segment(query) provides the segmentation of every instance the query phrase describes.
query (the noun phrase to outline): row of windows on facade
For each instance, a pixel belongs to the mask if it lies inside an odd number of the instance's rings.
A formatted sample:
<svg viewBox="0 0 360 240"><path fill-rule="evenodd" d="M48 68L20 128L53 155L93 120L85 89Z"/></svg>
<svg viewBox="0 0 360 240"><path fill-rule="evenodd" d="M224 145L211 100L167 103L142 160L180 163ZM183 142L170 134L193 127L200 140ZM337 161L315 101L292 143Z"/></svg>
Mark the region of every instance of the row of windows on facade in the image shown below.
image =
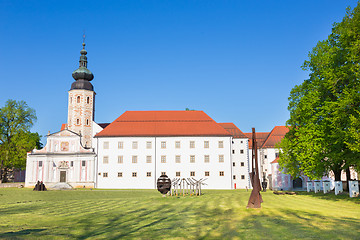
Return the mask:
<svg viewBox="0 0 360 240"><path fill-rule="evenodd" d="M39 167L43 167L43 161L38 161L38 165ZM86 166L86 161L81 161L81 166L84 167ZM70 161L70 167L73 167L74 165L74 161ZM56 165L54 161L53 163L53 167L56 167Z"/></svg>
<svg viewBox="0 0 360 240"><path fill-rule="evenodd" d="M190 171L190 177L194 177L196 176L195 171ZM146 172L146 177L150 177L152 176L152 172ZM132 172L132 177L136 177L138 176L137 172ZM176 177L181 177L181 172L177 172L175 173ZM210 171L205 171L204 174L206 176L210 176ZM224 173L224 171L219 171L219 176L225 176ZM103 172L103 177L108 177L108 172ZM123 172L118 172L118 177L123 177ZM241 179L243 180L245 179L245 175L241 175ZM166 172L161 172L161 175L166 175ZM233 175L233 179L236 179L236 175ZM98 174L101 175L101 173Z"/></svg>
<svg viewBox="0 0 360 240"><path fill-rule="evenodd" d="M76 103L81 103L81 96L77 96L76 99ZM86 97L86 103L89 104L90 104L90 97ZM70 97L70 103L72 103L72 97Z"/></svg>
<svg viewBox="0 0 360 240"><path fill-rule="evenodd" d="M118 156L117 163L121 164L124 163L124 158L121 154L121 156ZM167 157L166 155L162 155L160 159L161 159L161 163L167 163ZM181 157L180 155L176 155L175 158L175 163L181 163ZM209 163L210 161L210 156L208 155L204 155L204 161L205 163ZM132 155L132 163L138 163L138 156L134 155L133 157ZM108 156L104 156L103 158L103 162L104 164L108 164L109 162L109 158ZM218 161L221 163L225 162L224 161L224 155L219 155L218 157ZM146 163L152 163L152 156L150 155L151 156L146 156ZM195 155L190 155L190 163L195 163ZM244 166L244 162L241 162L240 165L243 166ZM233 166L235 166L235 162L233 162Z"/></svg>
<svg viewBox="0 0 360 240"><path fill-rule="evenodd" d="M133 141L132 144L132 149L138 149L138 143L137 141ZM161 141L161 143L160 145L162 149L166 149L167 144L166 141ZM146 143L146 147L147 149L151 149L152 147L152 143L151 141L147 141ZM118 149L123 149L124 147L124 142L120 141L118 143ZM181 149L181 142L179 141L175 141L175 148L179 149L180 147ZM224 148L224 142L222 141L218 141L218 148ZM103 145L103 149L109 149L109 142L104 142ZM195 141L190 141L189 143L189 147L191 148L195 148ZM210 144L209 141L204 141L204 148L209 148Z"/></svg>
<svg viewBox="0 0 360 240"><path fill-rule="evenodd" d="M181 157L180 155L176 155L175 158L175 163L181 163ZM210 161L210 156L208 155L204 155L204 161L205 163L209 163ZM161 158L161 163L166 163L167 161L167 157L166 155L162 155ZM132 155L132 163L138 163L138 156L134 155L133 157ZM103 162L104 164L108 164L109 162L109 158L108 156L104 156L103 158ZM118 156L118 163L121 164L124 162L124 157L122 156ZM152 156L146 156L146 163L152 163ZM219 155L218 161L221 163L225 162L224 161L224 155ZM190 163L195 163L195 155L191 155L190 158ZM240 166L244 167L245 165L243 161L242 163L241 161ZM235 162L233 162L233 166L235 166Z"/></svg>

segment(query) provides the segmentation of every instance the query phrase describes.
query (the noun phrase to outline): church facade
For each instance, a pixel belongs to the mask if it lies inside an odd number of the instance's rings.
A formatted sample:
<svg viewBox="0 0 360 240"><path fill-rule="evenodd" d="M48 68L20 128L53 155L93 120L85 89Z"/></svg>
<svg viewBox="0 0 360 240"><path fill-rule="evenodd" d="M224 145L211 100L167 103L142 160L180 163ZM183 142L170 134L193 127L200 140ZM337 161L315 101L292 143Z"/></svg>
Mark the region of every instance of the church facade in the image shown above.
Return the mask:
<svg viewBox="0 0 360 240"><path fill-rule="evenodd" d="M239 189L251 188L249 176L251 150L249 134L244 133L232 123L218 123L202 111L126 111L111 123L98 123L94 122L95 98L95 91L91 82L94 76L87 67L87 53L83 42L83 48L80 52L79 68L72 73L74 80L68 93L68 111L67 124L63 124L60 131L47 136L47 142L44 148L40 150L34 150L28 154L27 161L25 186L30 187L34 186L37 181L42 181L50 187L59 183L66 183L74 187L85 187L111 189L156 189L156 179L164 173L171 178L185 178L206 179L204 188L213 189ZM262 156L267 152L268 159L259 162L261 171L267 178L272 175L270 162L276 158L275 142L280 140L285 134L284 127L280 127L282 131L276 131L276 133L264 135L263 142L270 141L266 149L260 150ZM259 138L261 142L261 132Z"/></svg>

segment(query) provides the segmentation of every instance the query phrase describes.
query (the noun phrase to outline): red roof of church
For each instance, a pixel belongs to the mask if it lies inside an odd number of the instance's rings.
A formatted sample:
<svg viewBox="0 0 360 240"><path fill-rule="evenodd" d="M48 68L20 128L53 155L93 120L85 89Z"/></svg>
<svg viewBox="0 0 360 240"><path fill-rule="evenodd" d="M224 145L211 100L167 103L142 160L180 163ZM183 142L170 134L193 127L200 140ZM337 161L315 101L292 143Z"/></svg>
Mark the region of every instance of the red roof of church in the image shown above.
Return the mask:
<svg viewBox="0 0 360 240"><path fill-rule="evenodd" d="M219 123L219 125L220 125L226 130L235 138L248 138L248 136L247 136L233 123Z"/></svg>
<svg viewBox="0 0 360 240"><path fill-rule="evenodd" d="M232 135L228 132L205 113L202 111L127 111L119 117L94 137L107 137L130 136L230 136Z"/></svg>
<svg viewBox="0 0 360 240"><path fill-rule="evenodd" d="M67 128L67 124L62 124L61 126L61 130L59 131L61 131Z"/></svg>

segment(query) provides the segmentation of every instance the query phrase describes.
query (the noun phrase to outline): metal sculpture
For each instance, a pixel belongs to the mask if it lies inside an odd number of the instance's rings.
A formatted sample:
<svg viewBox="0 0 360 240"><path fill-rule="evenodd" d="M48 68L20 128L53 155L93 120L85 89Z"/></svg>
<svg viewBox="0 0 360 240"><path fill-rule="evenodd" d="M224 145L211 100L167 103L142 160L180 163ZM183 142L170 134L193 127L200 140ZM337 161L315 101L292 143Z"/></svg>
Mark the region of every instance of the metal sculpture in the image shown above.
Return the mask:
<svg viewBox="0 0 360 240"><path fill-rule="evenodd" d="M261 188L259 176L258 162L257 147L256 137L255 132L255 128L252 128L252 172L250 173L250 177L251 183L253 188L248 202L247 208L261 208L261 203L263 202L261 194L260 195Z"/></svg>
<svg viewBox="0 0 360 240"><path fill-rule="evenodd" d="M167 175L162 175L158 178L157 183L157 188L159 192L163 194L167 194L170 190L171 188L171 181L168 177Z"/></svg>
<svg viewBox="0 0 360 240"><path fill-rule="evenodd" d="M203 185L207 185L203 182L207 179L200 178L202 179L198 180L197 180L193 178L174 178L172 181L172 185L173 187L171 191L170 190L170 195L173 196L173 195L177 196L182 194L184 196L188 195L193 196L191 195L200 196L201 194L201 186Z"/></svg>

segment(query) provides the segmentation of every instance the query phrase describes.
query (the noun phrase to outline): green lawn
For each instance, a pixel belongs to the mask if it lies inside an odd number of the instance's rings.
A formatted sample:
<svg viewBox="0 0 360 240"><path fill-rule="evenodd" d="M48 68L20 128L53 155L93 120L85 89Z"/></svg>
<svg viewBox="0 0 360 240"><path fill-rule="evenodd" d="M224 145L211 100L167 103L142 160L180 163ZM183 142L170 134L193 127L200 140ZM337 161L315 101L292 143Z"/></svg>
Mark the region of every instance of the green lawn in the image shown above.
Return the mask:
<svg viewBox="0 0 360 240"><path fill-rule="evenodd" d="M2 188L0 192L0 239L118 239L253 239L360 239L360 198L352 199L346 196L340 196L302 193L296 196L286 195L276 195L271 192L262 193L264 201L261 209L246 209L250 192L239 190L205 190L202 197L168 197L164 198L156 190L83 190L34 192L30 189Z"/></svg>

